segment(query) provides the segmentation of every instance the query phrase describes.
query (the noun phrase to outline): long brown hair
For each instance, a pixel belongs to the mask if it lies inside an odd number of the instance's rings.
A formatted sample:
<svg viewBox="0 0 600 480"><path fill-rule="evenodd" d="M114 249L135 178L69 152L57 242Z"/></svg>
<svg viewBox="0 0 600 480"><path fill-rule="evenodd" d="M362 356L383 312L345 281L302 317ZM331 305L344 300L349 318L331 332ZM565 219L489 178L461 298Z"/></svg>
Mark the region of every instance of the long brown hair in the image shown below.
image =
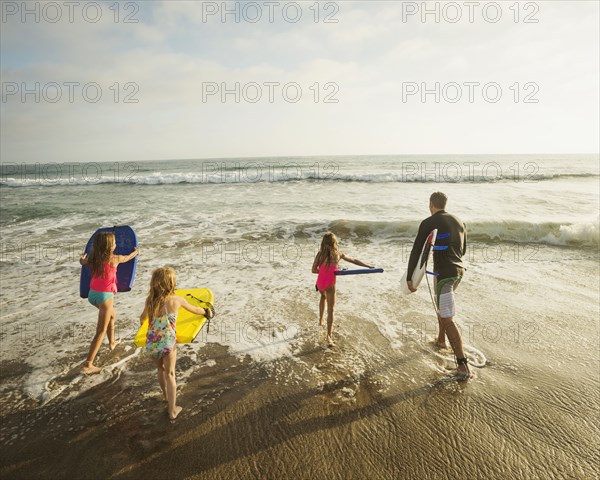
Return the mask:
<svg viewBox="0 0 600 480"><path fill-rule="evenodd" d="M339 248L337 239L334 233L328 232L324 234L319 252L319 256L318 263L328 265L337 264L338 260Z"/></svg>
<svg viewBox="0 0 600 480"><path fill-rule="evenodd" d="M88 264L94 277L98 277L103 278L105 272L104 265L110 261L113 251L113 247L115 240L115 235L111 232L99 232L94 238L92 247L88 259Z"/></svg>
<svg viewBox="0 0 600 480"><path fill-rule="evenodd" d="M150 283L150 287L145 304L145 309L150 322L155 318L159 316L159 312L167 297L174 294L176 283L176 273L171 267L164 267L162 268L158 268L153 271Z"/></svg>

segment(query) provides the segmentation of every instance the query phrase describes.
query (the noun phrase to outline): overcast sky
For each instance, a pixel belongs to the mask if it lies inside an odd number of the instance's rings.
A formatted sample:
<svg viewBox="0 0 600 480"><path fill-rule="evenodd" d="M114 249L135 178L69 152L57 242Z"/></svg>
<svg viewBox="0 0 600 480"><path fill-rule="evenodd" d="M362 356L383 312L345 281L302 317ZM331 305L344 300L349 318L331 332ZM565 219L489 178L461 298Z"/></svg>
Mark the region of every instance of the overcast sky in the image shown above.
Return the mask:
<svg viewBox="0 0 600 480"><path fill-rule="evenodd" d="M595 1L521 2L517 9L512 2L427 2L431 12L423 17L423 2L240 2L235 13L236 2L121 2L116 9L115 2L28 2L25 13L21 2L2 1L1 46L2 97L1 112L1 162L131 161L182 158L433 153L596 153L599 141L599 3Z"/></svg>

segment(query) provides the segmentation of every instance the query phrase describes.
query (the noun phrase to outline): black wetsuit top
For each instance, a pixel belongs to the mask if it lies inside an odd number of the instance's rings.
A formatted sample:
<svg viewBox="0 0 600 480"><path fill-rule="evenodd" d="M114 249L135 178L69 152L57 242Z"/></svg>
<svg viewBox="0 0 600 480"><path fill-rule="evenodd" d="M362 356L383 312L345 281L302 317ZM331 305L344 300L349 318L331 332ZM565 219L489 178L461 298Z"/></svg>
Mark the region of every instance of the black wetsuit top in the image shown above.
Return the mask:
<svg viewBox="0 0 600 480"><path fill-rule="evenodd" d="M412 248L408 266L407 278L410 279L414 270L418 263L424 243L432 230L438 229L435 246L446 246L449 248L442 250L434 250L433 254L434 264L434 272L438 274L438 280L462 275L464 271L464 267L462 262L462 258L466 250L466 243L467 235L465 225L456 217L442 210L441 210L421 222L418 233Z"/></svg>

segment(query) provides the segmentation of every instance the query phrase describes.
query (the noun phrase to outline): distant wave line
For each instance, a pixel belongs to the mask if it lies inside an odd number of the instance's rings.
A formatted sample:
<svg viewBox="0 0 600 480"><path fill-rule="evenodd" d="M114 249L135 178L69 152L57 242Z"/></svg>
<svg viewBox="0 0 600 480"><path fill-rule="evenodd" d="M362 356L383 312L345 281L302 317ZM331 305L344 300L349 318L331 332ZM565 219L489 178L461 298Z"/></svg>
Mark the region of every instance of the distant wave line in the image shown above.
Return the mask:
<svg viewBox="0 0 600 480"><path fill-rule="evenodd" d="M362 174L340 174L333 172L316 172L296 174L266 174L256 169L252 174L247 171L234 169L212 174L194 172L186 173L156 173L140 176L130 174L122 179L111 176L96 178L59 178L53 179L8 177L0 180L0 186L13 188L24 187L51 187L55 186L68 187L94 186L103 184L146 185L150 186L182 184L196 184L219 185L296 182L382 183L476 183L536 183L542 181L554 181L564 179L588 179L599 178L600 175L592 173L577 173L563 174L557 173L522 175L484 175L454 176L430 173L421 175L396 173Z"/></svg>

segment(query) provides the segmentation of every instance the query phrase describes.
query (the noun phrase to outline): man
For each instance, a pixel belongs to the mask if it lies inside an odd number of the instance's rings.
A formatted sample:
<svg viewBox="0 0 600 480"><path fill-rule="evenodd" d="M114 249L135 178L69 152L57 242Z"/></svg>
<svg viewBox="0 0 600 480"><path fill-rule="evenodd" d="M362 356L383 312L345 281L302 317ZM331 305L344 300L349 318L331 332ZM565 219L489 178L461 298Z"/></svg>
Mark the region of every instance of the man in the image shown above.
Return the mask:
<svg viewBox="0 0 600 480"><path fill-rule="evenodd" d="M407 279L410 279L417 264L425 241L432 230L437 229L436 248L433 253L435 278L434 285L436 295L439 331L436 343L439 348L446 348L446 334L456 356L457 366L457 375L465 380L471 376L463 349L462 338L453 318L455 314L455 298L454 293L460 282L464 272L462 260L466 250L466 229L464 224L456 217L445 211L447 196L441 192L436 192L430 195L429 209L432 215L421 222L411 253L408 266ZM406 282L410 291L415 293L416 289L410 280Z"/></svg>

